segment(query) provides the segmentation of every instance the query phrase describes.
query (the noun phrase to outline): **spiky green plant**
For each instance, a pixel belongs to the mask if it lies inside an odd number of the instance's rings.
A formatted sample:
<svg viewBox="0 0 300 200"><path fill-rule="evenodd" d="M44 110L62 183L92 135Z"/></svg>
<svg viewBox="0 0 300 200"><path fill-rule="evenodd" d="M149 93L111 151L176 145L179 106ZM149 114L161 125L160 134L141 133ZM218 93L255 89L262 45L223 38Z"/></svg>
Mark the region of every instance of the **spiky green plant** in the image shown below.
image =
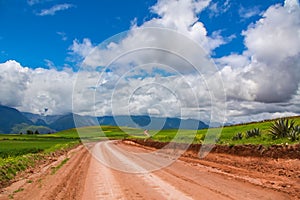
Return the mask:
<svg viewBox="0 0 300 200"><path fill-rule="evenodd" d="M246 138L254 137L262 135L261 134L261 132L259 128L254 128L254 129L246 131Z"/></svg>
<svg viewBox="0 0 300 200"><path fill-rule="evenodd" d="M271 135L272 135L274 139L288 137L289 133L290 134L294 127L294 123L296 123L292 120L282 118L274 122L271 126L269 131Z"/></svg>
<svg viewBox="0 0 300 200"><path fill-rule="evenodd" d="M293 131L292 129L288 134L288 138L292 141L294 141L299 140L300 136L300 126L298 125L297 125L293 127Z"/></svg>
<svg viewBox="0 0 300 200"><path fill-rule="evenodd" d="M233 136L232 140L241 140L243 138L243 134L240 132L239 132L234 136Z"/></svg>

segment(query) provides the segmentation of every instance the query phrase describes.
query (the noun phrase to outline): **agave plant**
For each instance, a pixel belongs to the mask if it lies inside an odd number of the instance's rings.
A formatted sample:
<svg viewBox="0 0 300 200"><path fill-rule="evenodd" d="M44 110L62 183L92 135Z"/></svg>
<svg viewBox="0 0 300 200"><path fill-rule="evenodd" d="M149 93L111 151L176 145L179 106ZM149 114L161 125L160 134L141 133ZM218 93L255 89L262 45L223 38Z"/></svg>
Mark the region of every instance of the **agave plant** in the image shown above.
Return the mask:
<svg viewBox="0 0 300 200"><path fill-rule="evenodd" d="M241 140L243 138L243 134L240 132L239 132L234 136L233 136L232 140Z"/></svg>
<svg viewBox="0 0 300 200"><path fill-rule="evenodd" d="M294 141L299 140L300 136L300 126L296 125L297 126L294 126L292 131L290 132L289 132L288 136L291 141Z"/></svg>
<svg viewBox="0 0 300 200"><path fill-rule="evenodd" d="M285 119L282 118L278 120L274 122L275 123L271 125L271 128L269 132L270 132L274 139L287 137L292 132L294 128L294 124L295 122L293 120Z"/></svg>
<svg viewBox="0 0 300 200"><path fill-rule="evenodd" d="M254 137L262 135L261 134L261 132L259 128L254 128L254 129L246 131L246 138Z"/></svg>

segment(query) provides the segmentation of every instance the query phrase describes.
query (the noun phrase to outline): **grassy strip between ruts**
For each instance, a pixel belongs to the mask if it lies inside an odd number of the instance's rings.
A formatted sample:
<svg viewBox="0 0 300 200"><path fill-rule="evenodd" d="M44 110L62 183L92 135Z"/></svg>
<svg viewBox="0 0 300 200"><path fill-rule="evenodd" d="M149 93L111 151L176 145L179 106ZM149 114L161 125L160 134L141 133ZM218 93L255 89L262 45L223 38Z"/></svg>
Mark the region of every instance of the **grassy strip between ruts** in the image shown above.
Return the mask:
<svg viewBox="0 0 300 200"><path fill-rule="evenodd" d="M38 163L43 160L44 160L48 159L51 154L59 153L65 152L79 144L79 141L74 141L65 143L59 144L57 144L38 153L28 153L23 155L4 157L6 158L0 158L0 188L2 188L8 185L12 179L16 176L17 173L26 169L29 167L33 167Z"/></svg>
<svg viewBox="0 0 300 200"><path fill-rule="evenodd" d="M66 164L69 159L70 158L65 158L59 165L52 168L52 170L51 174L55 174L64 164Z"/></svg>

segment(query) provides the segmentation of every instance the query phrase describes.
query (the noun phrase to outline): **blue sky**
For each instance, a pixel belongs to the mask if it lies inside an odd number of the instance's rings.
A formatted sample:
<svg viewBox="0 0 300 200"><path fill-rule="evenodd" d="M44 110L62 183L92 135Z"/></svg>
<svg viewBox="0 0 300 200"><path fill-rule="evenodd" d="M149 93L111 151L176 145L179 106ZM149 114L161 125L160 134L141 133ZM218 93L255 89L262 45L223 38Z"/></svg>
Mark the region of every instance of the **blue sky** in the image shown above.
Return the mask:
<svg viewBox="0 0 300 200"><path fill-rule="evenodd" d="M132 0L134 1L114 1L108 0L94 1L90 0L86 1L71 1L37 0L28 1L17 0L1 1L0 8L2 29L0 33L1 62L11 59L16 60L24 65L32 68L41 67L47 67L45 60L51 60L56 66L75 65L66 59L68 56L68 49L74 39L82 40L84 38L90 38L93 43L98 44L104 40L116 34L129 29L133 20L137 18L137 24L140 24L156 15L150 12L150 8L157 2L153 0L149 1ZM278 3L283 4L284 0L277 0L263 1L259 0L253 1L227 1L231 3L227 7L223 5L227 0L213 1L211 4L217 3L215 11L208 9L198 15L204 24L209 34L217 30L222 31L222 36L236 36L230 43L216 49L214 57L220 57L235 52L241 52L245 49L241 32L246 29L248 25L254 22L260 17L259 12L263 11L271 5ZM58 5L68 5L66 9L58 10L54 13L45 14L41 16L41 12ZM253 12L253 16L247 18L243 18L247 13Z"/></svg>
<svg viewBox="0 0 300 200"><path fill-rule="evenodd" d="M39 0L0 0L0 104L11 106L23 111L41 114L63 114L71 112L86 115L112 115L143 114L201 119L207 122L212 120L213 98L211 94L215 94L215 106L218 113L225 113L224 118L216 120L233 123L300 114L300 8L298 0L254 0L248 1L226 0L147 0L118 1L106 0L97 1ZM177 53L205 67L200 74L178 57ZM167 52L150 50L145 47L164 48ZM194 41L201 49L192 45ZM143 31L150 27L157 29ZM113 60L110 66L105 65ZM167 29L156 32L160 28ZM47 107L48 113L43 113ZM125 31L122 35L115 35Z"/></svg>
<svg viewBox="0 0 300 200"><path fill-rule="evenodd" d="M11 0L13 1L1 1L0 8L2 29L0 34L1 38L1 62L11 59L17 60L27 67L45 67L45 59L51 60L58 66L62 66L65 64L73 65L65 60L68 55L68 48L74 39L91 38L94 43L99 43L111 36L130 28L131 21L137 18L141 21L149 15L149 8L151 2L135 0L130 3L123 1L112 1L108 0L94 1L29 1ZM43 16L39 15L43 10L52 8L57 5L70 5L67 9Z"/></svg>

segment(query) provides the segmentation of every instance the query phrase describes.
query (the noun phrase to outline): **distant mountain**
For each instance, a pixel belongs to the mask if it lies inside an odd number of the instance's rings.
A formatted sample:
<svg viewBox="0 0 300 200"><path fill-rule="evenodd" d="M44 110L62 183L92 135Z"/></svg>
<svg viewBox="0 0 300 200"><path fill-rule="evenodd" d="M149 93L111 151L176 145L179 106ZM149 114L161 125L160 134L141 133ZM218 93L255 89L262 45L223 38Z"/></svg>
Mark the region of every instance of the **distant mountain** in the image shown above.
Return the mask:
<svg viewBox="0 0 300 200"><path fill-rule="evenodd" d="M35 114L27 112L22 112L22 114L34 123L36 123L34 124L38 123L42 122L40 120L43 120L46 124L50 124L52 123L63 116L64 115L43 115ZM39 119L39 122L36 121L38 121Z"/></svg>
<svg viewBox="0 0 300 200"><path fill-rule="evenodd" d="M104 116L102 117L98 117L99 124L102 125L123 126L138 128L147 129L157 129L155 130L164 129L194 129L192 130L208 128L208 125L201 121L192 119L188 119L170 118L143 116Z"/></svg>
<svg viewBox="0 0 300 200"><path fill-rule="evenodd" d="M187 119L155 117L145 116L146 115L138 116L105 116L99 117L83 116L70 113L71 114L63 115L47 116L29 113L22 113L15 109L5 106L0 106L0 133L9 133L13 132L16 133L21 131L23 132L27 129L38 129L40 133L45 133L64 130L73 128L77 127L92 126L103 125L120 126L124 126L136 128L147 129L154 129L158 130L163 129L191 129L193 130L207 128L208 126L204 122L197 120L191 119Z"/></svg>
<svg viewBox="0 0 300 200"><path fill-rule="evenodd" d="M49 127L58 131L72 128L77 127L92 126L102 125L121 126L146 129L191 129L195 130L199 129L208 128L208 126L204 122L192 119L167 118L158 117L142 116L109 116L97 117L97 118L89 116L83 116L77 115L70 114L63 116L55 121L49 125ZM75 125L74 119L76 122L76 127Z"/></svg>
<svg viewBox="0 0 300 200"><path fill-rule="evenodd" d="M47 123L42 119L38 119L35 123L36 126L47 126Z"/></svg>
<svg viewBox="0 0 300 200"><path fill-rule="evenodd" d="M20 112L16 109L5 106L0 105L0 133L11 133L11 132L13 128L16 124L20 124L24 123L30 125L31 125L34 123L27 118Z"/></svg>
<svg viewBox="0 0 300 200"><path fill-rule="evenodd" d="M69 114L62 116L55 121L53 123L49 124L49 127L58 131L69 129L77 127L91 126L95 126L98 125L97 119L89 116L82 116L70 113L71 114Z"/></svg>

